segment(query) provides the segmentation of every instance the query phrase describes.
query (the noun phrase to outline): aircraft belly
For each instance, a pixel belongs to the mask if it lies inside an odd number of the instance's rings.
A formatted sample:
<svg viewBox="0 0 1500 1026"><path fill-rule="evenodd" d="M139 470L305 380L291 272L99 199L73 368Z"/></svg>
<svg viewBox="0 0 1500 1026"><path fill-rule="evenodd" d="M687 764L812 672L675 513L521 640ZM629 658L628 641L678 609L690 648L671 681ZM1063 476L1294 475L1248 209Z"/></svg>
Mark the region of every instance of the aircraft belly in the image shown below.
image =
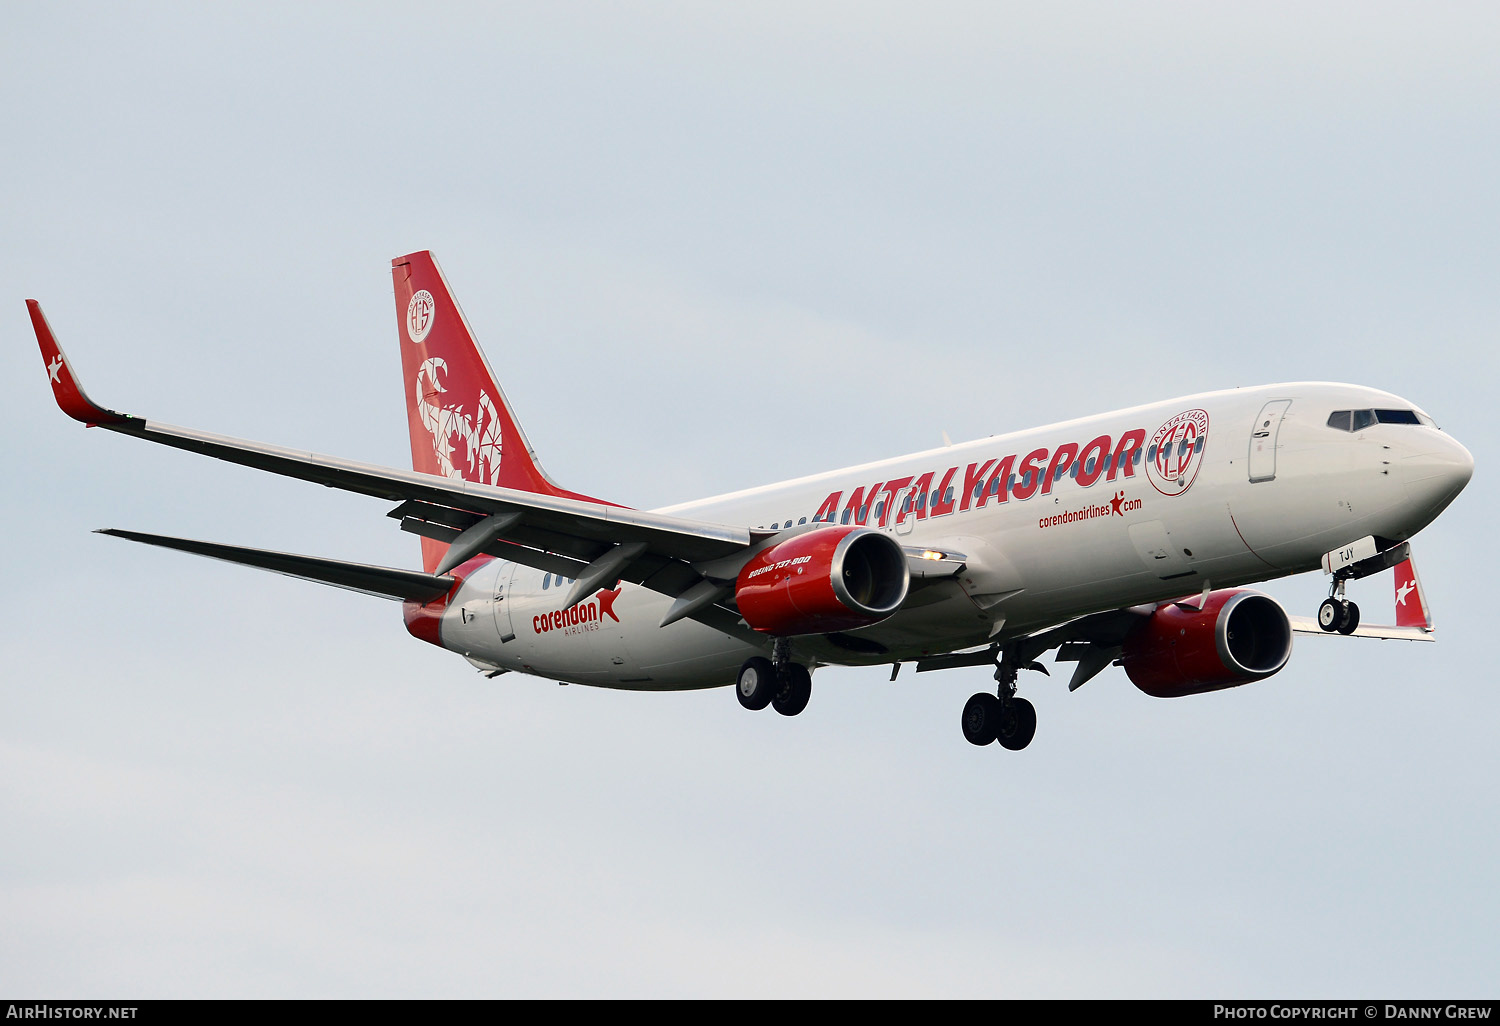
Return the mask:
<svg viewBox="0 0 1500 1026"><path fill-rule="evenodd" d="M913 658L919 655L945 652L982 643L987 639L994 616L978 606L957 581L944 581L925 587L918 593L922 601L907 605L887 619L867 628L825 636L809 636L806 640L793 639L793 652L810 650L822 662L852 665L888 663L897 658Z"/></svg>
<svg viewBox="0 0 1500 1026"><path fill-rule="evenodd" d="M753 655L766 655L767 651L734 639L695 621L680 621L665 628L657 628L653 623L632 639L632 651L636 653L642 670L652 681L651 687L667 690L681 690L732 685L745 659Z"/></svg>

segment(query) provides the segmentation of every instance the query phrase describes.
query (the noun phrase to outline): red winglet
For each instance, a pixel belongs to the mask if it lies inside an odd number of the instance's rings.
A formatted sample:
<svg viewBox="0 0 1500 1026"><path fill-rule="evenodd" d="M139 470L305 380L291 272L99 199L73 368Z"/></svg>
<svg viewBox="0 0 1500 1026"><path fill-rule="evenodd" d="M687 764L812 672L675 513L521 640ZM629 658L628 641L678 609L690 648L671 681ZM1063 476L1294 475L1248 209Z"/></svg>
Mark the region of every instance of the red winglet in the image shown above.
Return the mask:
<svg viewBox="0 0 1500 1026"><path fill-rule="evenodd" d="M1432 618L1412 560L1408 559L1396 565L1394 574L1395 592L1396 624L1400 627L1414 627L1429 631L1433 629Z"/></svg>
<svg viewBox="0 0 1500 1026"><path fill-rule="evenodd" d="M98 406L87 397L54 335L37 301L28 299L27 305L56 401L64 413L88 426L125 423L134 418Z"/></svg>

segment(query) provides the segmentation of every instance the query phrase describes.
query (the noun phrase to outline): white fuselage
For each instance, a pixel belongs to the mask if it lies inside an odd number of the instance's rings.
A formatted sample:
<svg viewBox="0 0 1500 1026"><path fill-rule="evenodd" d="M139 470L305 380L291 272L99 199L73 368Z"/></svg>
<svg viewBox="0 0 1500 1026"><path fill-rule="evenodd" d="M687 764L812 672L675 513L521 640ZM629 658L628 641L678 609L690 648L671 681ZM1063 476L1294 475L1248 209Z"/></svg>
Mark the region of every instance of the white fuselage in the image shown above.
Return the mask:
<svg viewBox="0 0 1500 1026"><path fill-rule="evenodd" d="M679 505L658 512L776 532L815 530L824 523L858 523L890 533L903 545L962 555L966 568L956 576L918 587L899 612L879 624L841 636L793 638L794 656L805 663L888 663L977 646L1030 632L1089 613L1315 570L1323 554L1364 536L1402 542L1430 523L1468 481L1473 458L1422 415L1423 423L1375 423L1353 431L1328 425L1333 410L1417 410L1400 397L1356 385L1294 383L1207 393L989 438ZM471 571L443 614L441 642L479 664L583 684L636 689L680 689L731 684L744 659L768 650L690 620L657 627L672 599L630 583L563 613L567 586L541 570L493 559Z"/></svg>

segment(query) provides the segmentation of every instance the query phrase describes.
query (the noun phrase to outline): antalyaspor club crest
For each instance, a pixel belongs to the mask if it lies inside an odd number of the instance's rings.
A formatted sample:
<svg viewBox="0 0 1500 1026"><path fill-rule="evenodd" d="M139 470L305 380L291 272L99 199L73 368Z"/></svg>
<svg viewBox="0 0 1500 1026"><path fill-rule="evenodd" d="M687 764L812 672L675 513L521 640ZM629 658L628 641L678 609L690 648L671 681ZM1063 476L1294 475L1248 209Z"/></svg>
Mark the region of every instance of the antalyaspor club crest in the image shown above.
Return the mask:
<svg viewBox="0 0 1500 1026"><path fill-rule="evenodd" d="M407 310L407 329L410 340L414 343L422 342L430 330L435 318L435 302L431 293L425 289L415 293L410 299Z"/></svg>
<svg viewBox="0 0 1500 1026"><path fill-rule="evenodd" d="M1176 415L1163 424L1151 439L1147 450L1148 456L1146 470L1148 479L1160 493L1170 496L1182 494L1191 486L1202 464L1202 454L1209 428L1209 416L1203 409L1194 409Z"/></svg>

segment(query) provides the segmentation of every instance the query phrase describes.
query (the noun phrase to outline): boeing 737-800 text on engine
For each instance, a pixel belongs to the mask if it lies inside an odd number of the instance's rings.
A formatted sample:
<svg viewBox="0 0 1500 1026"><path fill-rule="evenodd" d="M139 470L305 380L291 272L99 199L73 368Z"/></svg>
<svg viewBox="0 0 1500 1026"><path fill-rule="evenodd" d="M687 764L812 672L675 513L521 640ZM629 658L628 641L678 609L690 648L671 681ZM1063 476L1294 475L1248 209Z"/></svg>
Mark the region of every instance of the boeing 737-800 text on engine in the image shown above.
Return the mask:
<svg viewBox="0 0 1500 1026"><path fill-rule="evenodd" d="M1409 400L1358 385L1301 382L1199 394L937 449L651 511L631 509L559 487L542 469L431 254L418 251L392 264L413 470L402 471L164 425L102 408L87 398L35 300L27 303L56 401L79 422L396 503L389 515L422 540L422 572L117 530L110 534L401 600L410 634L463 656L490 676L513 670L574 683L640 691L732 686L746 709L801 713L818 666L916 663L916 671L993 664L997 688L970 698L960 720L969 742L1023 749L1036 731L1035 709L1016 693L1017 676L1050 650L1075 664L1070 690L1115 663L1142 691L1161 698L1196 694L1262 680L1287 665L1294 632L1431 640L1432 624L1407 543L1457 496L1473 474L1472 456ZM1332 583L1315 620L1290 617L1276 601L1244 586L1321 567ZM1396 623L1371 627L1345 595L1346 581L1394 568Z"/></svg>

